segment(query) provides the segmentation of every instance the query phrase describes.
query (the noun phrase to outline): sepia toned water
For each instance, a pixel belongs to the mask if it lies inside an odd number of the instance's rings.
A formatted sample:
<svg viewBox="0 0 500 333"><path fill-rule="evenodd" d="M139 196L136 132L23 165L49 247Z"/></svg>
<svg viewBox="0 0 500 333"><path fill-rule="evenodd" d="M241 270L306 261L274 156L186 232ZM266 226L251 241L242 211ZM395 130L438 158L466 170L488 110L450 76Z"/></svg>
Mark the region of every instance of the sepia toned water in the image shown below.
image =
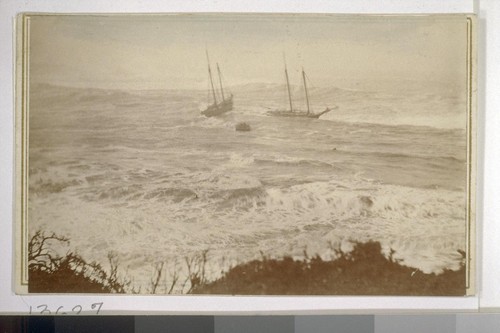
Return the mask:
<svg viewBox="0 0 500 333"><path fill-rule="evenodd" d="M166 261L166 278L174 271L184 272L184 260L208 249L207 275L215 277L230 266L266 255L271 257L317 255L330 260L334 255L334 249L350 250L354 241L378 240L387 254L392 249L403 264L428 272L440 272L444 269L458 269L462 257L456 250L465 250L466 151L464 102L452 94L382 93L318 88L311 91L314 110L321 111L327 105L339 107L320 119L272 117L266 114L269 110L286 107L287 101L280 86L251 86L234 89L234 110L218 118L207 118L199 114L206 104L206 93L193 91L126 91L66 88L38 85L33 87L30 98L29 221L30 232L40 229L66 236L71 240L69 249L75 250L85 258L106 264L108 253L113 252L120 261L120 270L146 292L156 262ZM251 132L237 132L234 125L242 120L251 125ZM297 105L303 103L298 86L294 91Z"/></svg>

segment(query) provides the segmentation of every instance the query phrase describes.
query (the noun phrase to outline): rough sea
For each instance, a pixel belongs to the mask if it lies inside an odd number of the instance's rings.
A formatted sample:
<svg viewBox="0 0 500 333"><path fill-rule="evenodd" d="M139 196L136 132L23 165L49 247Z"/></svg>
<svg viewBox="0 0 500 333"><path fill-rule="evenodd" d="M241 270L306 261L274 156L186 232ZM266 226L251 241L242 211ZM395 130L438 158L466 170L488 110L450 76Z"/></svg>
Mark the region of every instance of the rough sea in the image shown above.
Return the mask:
<svg viewBox="0 0 500 333"><path fill-rule="evenodd" d="M71 244L57 251L76 251L85 259L106 265L109 252L118 257L120 273L131 278L135 286L147 292L156 262L165 262L164 275L167 279L175 271L183 273L186 259L207 250L207 275L213 279L233 265L265 256L272 257L292 256L301 260L305 254L330 259L335 257L335 249L351 250L355 241L379 240L386 255L392 250L401 263L427 273L459 268L466 242L466 117L464 96L452 93L431 94L414 91L392 93L331 88L315 88L310 91L312 108L319 112L327 106L339 107L318 119L275 117L267 115L267 111L288 107L284 87L277 85L252 84L233 88L234 110L220 117L206 118L199 113L207 106L206 92L190 90L118 90L67 88L37 84L31 88L29 114L29 233L40 229L68 237ZM301 87L293 87L294 103L304 108ZM244 121L252 127L250 132L235 132L235 124Z"/></svg>

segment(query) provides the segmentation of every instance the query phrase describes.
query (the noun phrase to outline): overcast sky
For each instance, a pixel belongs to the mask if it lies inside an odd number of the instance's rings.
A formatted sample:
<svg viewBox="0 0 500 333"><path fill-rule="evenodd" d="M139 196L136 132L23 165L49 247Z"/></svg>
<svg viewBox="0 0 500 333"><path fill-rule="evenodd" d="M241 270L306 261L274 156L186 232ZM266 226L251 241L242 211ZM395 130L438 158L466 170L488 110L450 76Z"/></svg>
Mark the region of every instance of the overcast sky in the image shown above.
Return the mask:
<svg viewBox="0 0 500 333"><path fill-rule="evenodd" d="M304 67L315 86L351 86L355 83L380 82L380 85L407 80L422 82L437 81L448 85L465 84L466 56L466 21L464 16L363 17L352 16L202 15L81 16L32 16L30 20L30 81L76 86L149 89L154 88L206 88L207 76L205 48L209 52L212 63L219 62L226 82L234 85L254 82L283 83L283 54L286 54L286 60L294 82L299 80L299 70Z"/></svg>

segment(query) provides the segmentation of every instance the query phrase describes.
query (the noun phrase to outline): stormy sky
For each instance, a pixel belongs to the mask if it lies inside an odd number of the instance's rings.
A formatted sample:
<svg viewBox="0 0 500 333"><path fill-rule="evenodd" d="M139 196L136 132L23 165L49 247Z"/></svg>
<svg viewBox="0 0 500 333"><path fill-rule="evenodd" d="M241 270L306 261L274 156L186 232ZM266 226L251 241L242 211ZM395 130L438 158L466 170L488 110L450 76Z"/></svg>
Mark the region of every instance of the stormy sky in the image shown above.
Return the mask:
<svg viewBox="0 0 500 333"><path fill-rule="evenodd" d="M316 86L396 86L402 82L410 81L415 83L436 82L444 86L464 84L466 65L466 21L463 16L382 16L284 15L202 14L184 15L61 15L31 16L29 22L29 36L30 80L35 83L42 82L64 85L86 87L140 89L207 88L207 62L205 50L209 51L211 63L219 62L226 81L229 85L253 83L283 83L283 57L285 55L292 82L298 81L301 68L305 69Z"/></svg>

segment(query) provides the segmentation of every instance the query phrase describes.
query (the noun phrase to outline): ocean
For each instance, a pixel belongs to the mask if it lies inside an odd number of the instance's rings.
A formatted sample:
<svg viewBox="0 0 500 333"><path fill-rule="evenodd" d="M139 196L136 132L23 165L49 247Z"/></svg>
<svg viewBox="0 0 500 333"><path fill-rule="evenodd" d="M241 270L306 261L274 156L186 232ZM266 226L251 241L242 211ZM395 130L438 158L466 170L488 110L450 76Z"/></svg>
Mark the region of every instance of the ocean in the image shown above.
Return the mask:
<svg viewBox="0 0 500 333"><path fill-rule="evenodd" d="M466 250L466 119L465 96L450 92L384 92L313 87L310 91L312 107L316 112L335 105L336 109L318 119L275 117L266 114L271 110L288 107L283 86L268 84L252 84L234 87L234 110L219 117L207 118L199 114L207 105L206 92L193 90L115 90L61 87L40 84L31 86L29 112L29 232L41 230L69 237L70 245L53 245L57 252L77 251L85 260L101 262L106 268L108 254L112 253L119 261L119 273L132 279L135 286L147 291L157 262L165 262L163 278L169 279L175 271L185 275L185 260L207 251L207 277L216 278L231 266L264 256L277 258L291 256L298 259L318 255L325 259L335 259L335 250L350 251L356 242L372 240L380 242L385 254L395 251L393 256L403 264L428 273L459 269L462 257L458 250ZM305 104L299 86L292 91L297 107ZM246 122L252 127L250 132L235 132L237 122Z"/></svg>

